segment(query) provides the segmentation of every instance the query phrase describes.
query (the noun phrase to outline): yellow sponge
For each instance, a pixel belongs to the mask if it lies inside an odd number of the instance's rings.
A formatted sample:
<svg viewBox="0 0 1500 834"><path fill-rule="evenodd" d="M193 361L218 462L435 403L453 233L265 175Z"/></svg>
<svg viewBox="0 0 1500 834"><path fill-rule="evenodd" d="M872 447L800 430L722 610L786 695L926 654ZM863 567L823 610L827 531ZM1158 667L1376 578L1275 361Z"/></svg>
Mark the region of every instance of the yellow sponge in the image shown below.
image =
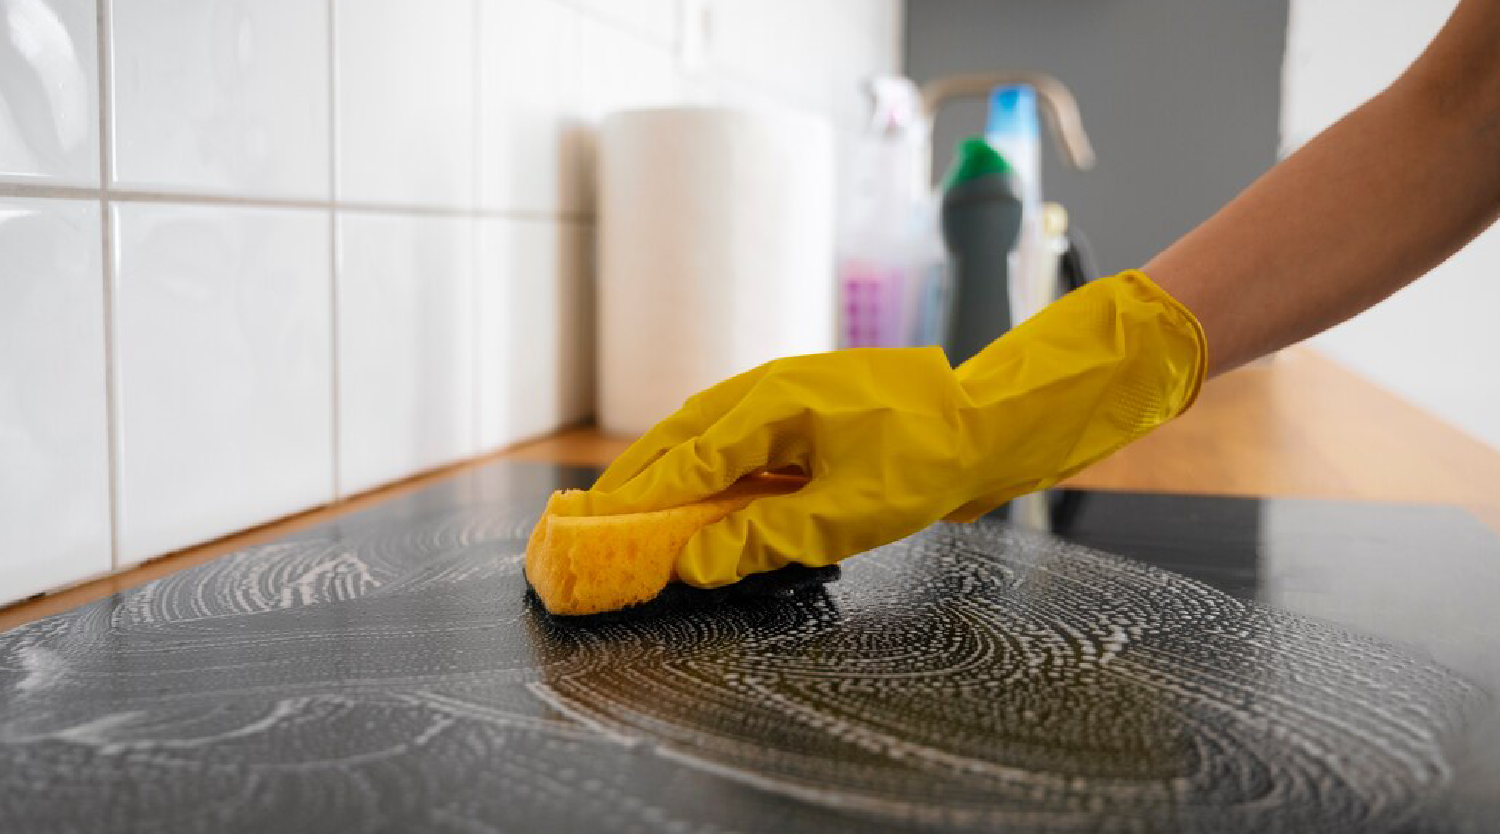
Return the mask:
<svg viewBox="0 0 1500 834"><path fill-rule="evenodd" d="M585 505L583 490L569 490L553 493L529 540L525 556L525 571L528 582L551 614L572 616L608 612L652 600L674 579L675 558L695 532L762 497L792 493L806 484L805 479L767 474L746 478L720 494L695 503L661 511L604 516L578 514Z"/></svg>

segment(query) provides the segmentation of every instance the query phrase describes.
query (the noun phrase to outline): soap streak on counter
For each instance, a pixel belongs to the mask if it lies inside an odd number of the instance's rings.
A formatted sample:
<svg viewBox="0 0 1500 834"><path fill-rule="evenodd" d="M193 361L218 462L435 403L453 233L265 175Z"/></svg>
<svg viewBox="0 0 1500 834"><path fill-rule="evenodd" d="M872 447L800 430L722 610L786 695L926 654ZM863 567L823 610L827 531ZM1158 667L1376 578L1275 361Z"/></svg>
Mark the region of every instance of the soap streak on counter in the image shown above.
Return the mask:
<svg viewBox="0 0 1500 834"><path fill-rule="evenodd" d="M1441 751L1475 692L1458 676L1358 634L1238 600L1164 571L992 524L947 525L869 555L824 597L807 605L581 630L555 625L544 632L562 655L544 663L549 686L568 713L622 736L637 737L748 785L888 821L976 830L1021 826L1088 831L1106 821L1191 830L1392 830L1412 822L1449 775Z"/></svg>
<svg viewBox="0 0 1500 834"><path fill-rule="evenodd" d="M696 609L584 628L550 618L524 599L519 554L548 490L588 484L592 471L500 463L414 495L11 632L0 638L0 829L21 831L296 830L735 830L1090 829L1106 826L1191 830L1462 830L1491 818L1500 805L1452 802L1449 748L1477 711L1494 710L1485 688L1412 651L1335 624L1271 608L1155 567L992 523L942 526L848 563L842 582L783 601L738 600L715 612Z"/></svg>

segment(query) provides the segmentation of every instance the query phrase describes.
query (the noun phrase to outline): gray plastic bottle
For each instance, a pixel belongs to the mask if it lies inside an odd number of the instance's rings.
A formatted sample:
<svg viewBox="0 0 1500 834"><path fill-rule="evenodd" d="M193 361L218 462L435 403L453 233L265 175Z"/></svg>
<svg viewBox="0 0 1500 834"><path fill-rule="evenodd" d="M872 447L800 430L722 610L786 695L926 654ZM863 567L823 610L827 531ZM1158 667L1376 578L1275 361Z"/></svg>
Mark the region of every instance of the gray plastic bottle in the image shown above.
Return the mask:
<svg viewBox="0 0 1500 834"><path fill-rule="evenodd" d="M1009 300L1008 259L1019 235L1023 209L1020 186L1014 171L1002 156L983 139L971 138L961 143L955 163L946 180L941 206L941 231L948 254L951 279L952 306L949 328L944 345L948 360L955 366L970 358L1010 328L1012 319Z"/></svg>

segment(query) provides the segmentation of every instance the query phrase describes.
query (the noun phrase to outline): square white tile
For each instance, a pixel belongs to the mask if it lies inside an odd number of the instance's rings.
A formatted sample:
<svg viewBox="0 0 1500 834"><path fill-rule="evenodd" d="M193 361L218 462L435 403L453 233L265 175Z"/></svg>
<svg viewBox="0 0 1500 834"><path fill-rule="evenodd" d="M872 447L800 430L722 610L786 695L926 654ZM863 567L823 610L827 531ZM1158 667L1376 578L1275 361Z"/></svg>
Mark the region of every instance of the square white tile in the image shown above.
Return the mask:
<svg viewBox="0 0 1500 834"><path fill-rule="evenodd" d="M97 184L99 177L99 112L95 0L5 0L0 5L0 180L88 185Z"/></svg>
<svg viewBox="0 0 1500 834"><path fill-rule="evenodd" d="M97 202L0 198L0 339L0 472L0 604L87 578L111 569L107 432L105 326L100 220Z"/></svg>
<svg viewBox="0 0 1500 834"><path fill-rule="evenodd" d="M598 124L609 114L624 109L667 106L683 103L689 96L689 88L677 75L674 56L669 48L653 44L585 14L575 14L572 36L565 47L562 98L569 110L569 121L564 137L564 165L570 168L565 180L572 190L563 194L564 207L586 213L594 212L595 203Z"/></svg>
<svg viewBox="0 0 1500 834"><path fill-rule="evenodd" d="M565 46L564 98L583 120L595 123L617 109L676 105L683 99L672 48L648 42L587 15L579 14L574 17L573 34Z"/></svg>
<svg viewBox="0 0 1500 834"><path fill-rule="evenodd" d="M112 0L111 37L114 181L123 188L160 188L294 198L326 199L330 192L330 44L328 3L290 0Z"/></svg>
<svg viewBox="0 0 1500 834"><path fill-rule="evenodd" d="M114 205L116 267L115 352L118 398L118 564L129 564L325 503L333 498L333 407L330 219L326 211L142 204Z"/></svg>
<svg viewBox="0 0 1500 834"><path fill-rule="evenodd" d="M870 69L892 70L894 65L880 65L899 56L901 46L899 41L904 12L901 0L841 0L841 2L827 5L827 10L852 33L882 55Z"/></svg>
<svg viewBox="0 0 1500 834"><path fill-rule="evenodd" d="M680 0L592 0L562 0L584 13L630 32L637 36L669 46L675 44L678 34Z"/></svg>
<svg viewBox="0 0 1500 834"><path fill-rule="evenodd" d="M828 43L847 36L845 24L835 22L834 4L803 2L799 0L758 0L752 3L736 2L718 2L711 5L711 34L708 49L710 65L725 73L769 87L788 103L801 106L822 100L828 77Z"/></svg>
<svg viewBox="0 0 1500 834"><path fill-rule="evenodd" d="M475 64L475 0L335 0L336 126L337 197L342 200L403 205L469 207L474 202Z"/></svg>
<svg viewBox="0 0 1500 834"><path fill-rule="evenodd" d="M350 212L340 215L338 236L339 490L345 496L474 454L473 220L467 218Z"/></svg>
<svg viewBox="0 0 1500 834"><path fill-rule="evenodd" d="M592 276L593 233L587 227L566 223L488 218L479 221L478 323L479 363L479 437L481 449L486 451L536 437L587 417L594 408L594 284Z"/></svg>
<svg viewBox="0 0 1500 834"><path fill-rule="evenodd" d="M549 212L581 209L580 166L571 163L570 134L577 130L577 119L564 95L571 70L569 51L574 37L576 13L553 0L485 0L479 4L480 35L479 66L479 202L487 209L515 209Z"/></svg>

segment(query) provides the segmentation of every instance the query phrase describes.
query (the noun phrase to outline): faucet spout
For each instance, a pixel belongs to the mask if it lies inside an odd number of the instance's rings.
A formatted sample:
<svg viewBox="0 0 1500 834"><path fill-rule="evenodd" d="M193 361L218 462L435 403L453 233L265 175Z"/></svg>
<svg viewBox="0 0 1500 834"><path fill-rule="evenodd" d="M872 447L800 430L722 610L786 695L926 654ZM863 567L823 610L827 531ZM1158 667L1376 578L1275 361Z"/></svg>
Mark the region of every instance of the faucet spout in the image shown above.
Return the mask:
<svg viewBox="0 0 1500 834"><path fill-rule="evenodd" d="M1088 170L1094 166L1095 157L1091 142L1083 127L1077 102L1070 90L1052 75L1031 71L1002 71L945 76L930 81L921 88L924 112L929 124L943 104L951 100L986 96L997 86L1021 84L1033 87L1039 96L1044 114L1060 152L1072 167L1079 170Z"/></svg>

